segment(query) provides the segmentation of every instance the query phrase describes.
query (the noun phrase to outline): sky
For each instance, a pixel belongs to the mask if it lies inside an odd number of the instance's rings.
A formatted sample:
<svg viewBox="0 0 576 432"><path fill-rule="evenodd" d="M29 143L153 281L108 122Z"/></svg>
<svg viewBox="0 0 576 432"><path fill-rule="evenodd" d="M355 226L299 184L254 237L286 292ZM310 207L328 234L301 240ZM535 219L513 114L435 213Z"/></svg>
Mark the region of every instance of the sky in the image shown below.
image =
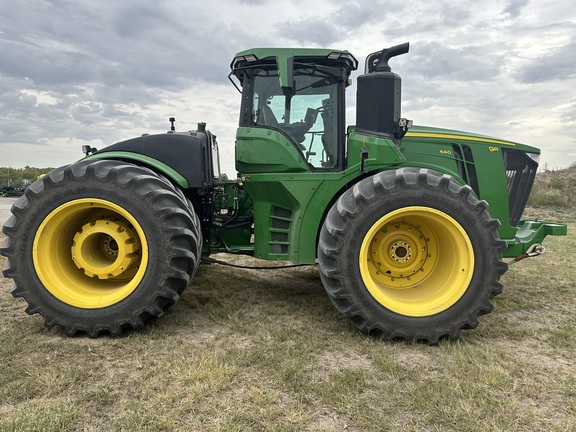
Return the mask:
<svg viewBox="0 0 576 432"><path fill-rule="evenodd" d="M576 162L576 9L572 0L438 0L434 1L364 0L139 0L0 0L0 166L58 167L82 158L81 146L86 144L99 148L146 133L162 133L169 129L168 117L176 117L176 130L195 130L198 122L207 122L209 130L218 136L222 171L235 178L234 141L241 96L227 79L234 53L253 47L318 47L350 50L360 62L360 70L353 74L353 80L362 73L367 54L408 41L411 52L390 61L391 68L402 77L402 115L417 124L475 132L542 148L541 168L560 169ZM355 124L355 84L347 90L347 124Z"/></svg>

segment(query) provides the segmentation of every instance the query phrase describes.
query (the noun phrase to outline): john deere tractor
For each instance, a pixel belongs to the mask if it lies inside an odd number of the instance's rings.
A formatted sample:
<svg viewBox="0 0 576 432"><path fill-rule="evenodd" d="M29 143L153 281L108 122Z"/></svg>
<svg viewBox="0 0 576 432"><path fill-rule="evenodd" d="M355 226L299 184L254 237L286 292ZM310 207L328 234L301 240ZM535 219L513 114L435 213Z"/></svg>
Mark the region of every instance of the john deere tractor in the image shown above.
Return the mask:
<svg viewBox="0 0 576 432"><path fill-rule="evenodd" d="M8 259L3 275L16 281L12 294L28 301L27 313L43 315L46 327L61 326L67 334L84 333L91 337L142 328L148 319L162 315L187 288L201 261L214 253L246 254L265 260L284 260L296 264L318 264L321 279L333 304L355 327L378 338L435 343L441 338L457 339L461 330L477 327L479 316L493 310L491 299L502 291L500 280L510 260L540 254L545 236L566 234L566 225L521 219L536 174L540 149L478 134L418 126L401 116L401 78L390 70L389 58L408 52L408 43L367 55L364 74L357 78L356 125L346 126L345 93L358 62L350 52L327 49L253 49L237 53L231 64L230 79L242 93L235 152L238 181L220 181L217 138L201 122L195 131L177 132L173 124L167 133L144 135L99 149L85 147L86 158L57 169L32 184L12 208L12 216L2 228L7 237L0 251Z"/></svg>

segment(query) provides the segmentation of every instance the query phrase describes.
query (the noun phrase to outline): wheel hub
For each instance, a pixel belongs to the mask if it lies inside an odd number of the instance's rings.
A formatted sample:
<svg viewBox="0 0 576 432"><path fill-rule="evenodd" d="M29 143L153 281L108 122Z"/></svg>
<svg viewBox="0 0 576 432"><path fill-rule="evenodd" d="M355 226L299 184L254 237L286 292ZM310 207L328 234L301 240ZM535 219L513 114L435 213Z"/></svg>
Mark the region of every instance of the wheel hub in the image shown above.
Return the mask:
<svg viewBox="0 0 576 432"><path fill-rule="evenodd" d="M436 258L435 243L431 239L432 234L426 227L401 220L390 223L380 229L374 236L369 247L368 268L374 279L394 288L406 288L422 282L433 268Z"/></svg>
<svg viewBox="0 0 576 432"><path fill-rule="evenodd" d="M102 219L86 223L74 236L71 251L73 261L78 268L84 271L87 276L102 279L109 279L117 277L136 264L139 257L140 245L136 231L125 221L106 219Z"/></svg>
<svg viewBox="0 0 576 432"><path fill-rule="evenodd" d="M409 261L412 257L412 248L410 244L404 241L399 241L392 244L390 248L390 257L395 261L399 263L403 263Z"/></svg>

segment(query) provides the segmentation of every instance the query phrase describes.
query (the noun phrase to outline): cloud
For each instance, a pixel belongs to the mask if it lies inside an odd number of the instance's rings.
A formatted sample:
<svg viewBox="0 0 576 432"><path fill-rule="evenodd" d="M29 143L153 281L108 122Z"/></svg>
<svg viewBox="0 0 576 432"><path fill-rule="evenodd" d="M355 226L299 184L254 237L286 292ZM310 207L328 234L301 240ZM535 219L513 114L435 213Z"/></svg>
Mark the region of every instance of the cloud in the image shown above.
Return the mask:
<svg viewBox="0 0 576 432"><path fill-rule="evenodd" d="M551 50L544 56L527 61L515 74L516 79L523 83L538 83L559 80L564 80L576 77L576 42L572 41L568 44Z"/></svg>
<svg viewBox="0 0 576 432"><path fill-rule="evenodd" d="M319 8L314 15L298 16L279 24L275 33L277 37L304 45L311 45L322 47L332 46L348 38L363 27L380 21L383 26L385 8L377 4L355 1L357 2L346 2L344 6L337 7L339 2L331 2L323 8ZM386 7L392 7L393 2L389 2ZM309 13L315 10L308 10Z"/></svg>
<svg viewBox="0 0 576 432"><path fill-rule="evenodd" d="M276 36L291 40L296 41L303 45L311 44L317 46L329 46L342 39L342 34L338 31L337 27L320 17L305 17L297 21L290 21L280 24L276 32Z"/></svg>
<svg viewBox="0 0 576 432"><path fill-rule="evenodd" d="M114 30L119 36L135 40L143 38L145 39L162 37L163 35L172 33L173 29L180 30L180 23L173 17L169 13L162 3L154 7L149 4L140 4L128 3L115 12L112 22Z"/></svg>
<svg viewBox="0 0 576 432"><path fill-rule="evenodd" d="M373 6L375 4L367 3L351 2L337 9L333 15L327 20L330 22L349 31L353 31L362 26L367 25L376 21L379 19L381 8Z"/></svg>
<svg viewBox="0 0 576 432"><path fill-rule="evenodd" d="M524 10L529 2L529 0L509 0L506 6L503 10L504 16L511 19L518 18Z"/></svg>
<svg viewBox="0 0 576 432"><path fill-rule="evenodd" d="M200 9L194 12L193 25L161 3L147 4L139 2L129 1L115 3L103 1L101 9L91 9L81 2L34 3L20 9L18 13L11 12L12 19L0 18L0 23L11 30L12 41L5 37L0 40L0 48L5 55L0 65L0 74L8 76L26 76L38 84L54 84L88 82L105 82L111 85L141 85L162 88L175 88L195 78L210 81L225 79L228 56L225 47L226 34L231 30L220 29L220 33L212 33L213 38L210 55L206 55L205 44L213 29L211 17L205 16ZM25 33L19 30L21 25L29 28Z"/></svg>

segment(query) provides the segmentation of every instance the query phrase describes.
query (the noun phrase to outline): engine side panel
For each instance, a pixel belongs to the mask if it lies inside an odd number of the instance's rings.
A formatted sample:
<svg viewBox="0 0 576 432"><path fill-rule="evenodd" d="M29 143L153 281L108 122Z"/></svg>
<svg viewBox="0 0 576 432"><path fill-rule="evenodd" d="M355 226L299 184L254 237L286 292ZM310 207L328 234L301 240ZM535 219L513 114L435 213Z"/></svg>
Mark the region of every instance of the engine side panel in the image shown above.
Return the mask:
<svg viewBox="0 0 576 432"><path fill-rule="evenodd" d="M197 131L183 133L170 133L154 135L145 135L114 144L94 153L94 157L102 157L111 152L127 152L148 157L161 162L181 175L187 181L189 189L204 189L213 186L215 175L212 160L212 152L211 147L216 144L212 135L207 132Z"/></svg>

